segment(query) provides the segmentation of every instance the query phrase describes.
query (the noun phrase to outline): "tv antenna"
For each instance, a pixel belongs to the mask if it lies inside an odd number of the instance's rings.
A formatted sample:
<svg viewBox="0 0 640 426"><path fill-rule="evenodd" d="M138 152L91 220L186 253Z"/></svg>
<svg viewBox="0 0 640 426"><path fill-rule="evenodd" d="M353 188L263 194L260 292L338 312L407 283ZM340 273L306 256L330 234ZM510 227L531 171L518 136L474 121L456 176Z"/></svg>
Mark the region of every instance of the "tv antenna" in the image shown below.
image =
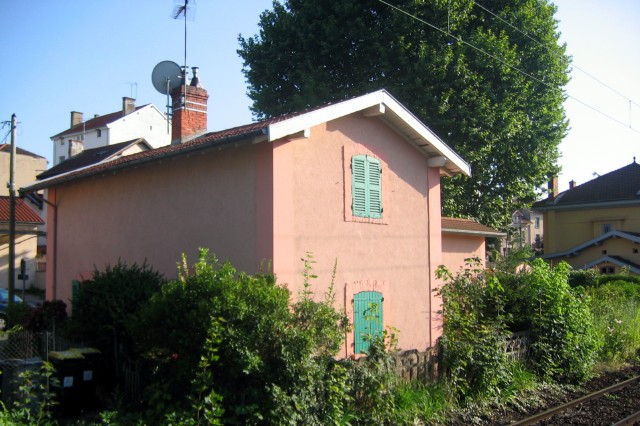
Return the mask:
<svg viewBox="0 0 640 426"><path fill-rule="evenodd" d="M181 85L182 73L180 66L174 62L166 60L159 63L153 68L151 79L154 87L159 93L166 94L167 102L166 109L167 107L167 132L170 133L169 118L172 115L171 110L171 102L170 95L171 91Z"/></svg>
<svg viewBox="0 0 640 426"><path fill-rule="evenodd" d="M183 70L185 82L186 85L187 65L187 30L188 26L186 22L194 20L195 10L195 0L176 0L176 6L174 7L173 16L174 19L184 19L184 57Z"/></svg>

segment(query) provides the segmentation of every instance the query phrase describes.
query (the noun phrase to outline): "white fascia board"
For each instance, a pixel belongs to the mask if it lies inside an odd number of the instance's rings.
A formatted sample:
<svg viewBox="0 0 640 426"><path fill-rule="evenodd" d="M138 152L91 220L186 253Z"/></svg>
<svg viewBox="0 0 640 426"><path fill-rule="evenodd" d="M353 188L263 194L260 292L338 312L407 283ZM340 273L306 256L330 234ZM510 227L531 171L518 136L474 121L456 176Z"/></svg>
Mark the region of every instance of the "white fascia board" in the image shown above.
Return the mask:
<svg viewBox="0 0 640 426"><path fill-rule="evenodd" d="M456 153L450 148L426 126L385 90L380 90L352 99L348 100L269 125L268 132L268 140L271 142L312 127L356 112L365 110L376 105L380 105L381 110L389 109L424 139L443 156L453 163L467 176L471 175L470 166Z"/></svg>
<svg viewBox="0 0 640 426"><path fill-rule="evenodd" d="M584 265L581 269L587 270L593 268L593 267L606 262L611 263L624 268L629 268L630 271L637 274L640 274L640 270L632 265L626 263L612 257L608 256L604 256Z"/></svg>

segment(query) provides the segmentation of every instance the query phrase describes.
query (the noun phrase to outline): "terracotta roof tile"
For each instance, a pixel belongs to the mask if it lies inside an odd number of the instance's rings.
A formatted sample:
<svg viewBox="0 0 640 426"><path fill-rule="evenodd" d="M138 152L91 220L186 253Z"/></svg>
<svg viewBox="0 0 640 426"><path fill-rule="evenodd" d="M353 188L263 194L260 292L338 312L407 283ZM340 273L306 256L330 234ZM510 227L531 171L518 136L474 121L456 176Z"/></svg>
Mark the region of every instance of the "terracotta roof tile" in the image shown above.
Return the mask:
<svg viewBox="0 0 640 426"><path fill-rule="evenodd" d="M104 127L113 122L123 117L124 115L122 110L103 115L97 116L85 121L59 133L51 137L52 138L63 137L68 135L75 134L82 131L87 131L95 129ZM143 105L135 108L135 112L145 107L150 104Z"/></svg>
<svg viewBox="0 0 640 426"><path fill-rule="evenodd" d="M444 232L448 231L453 232L457 231L461 232L478 233L487 235L496 236L502 235L503 233L499 231L481 224L471 219L443 217L441 219L441 225Z"/></svg>
<svg viewBox="0 0 640 426"><path fill-rule="evenodd" d="M23 199L16 198L16 204L15 208L16 222L19 223L44 224L44 223L40 216L36 213L27 205ZM0 196L0 222L10 222L10 196Z"/></svg>

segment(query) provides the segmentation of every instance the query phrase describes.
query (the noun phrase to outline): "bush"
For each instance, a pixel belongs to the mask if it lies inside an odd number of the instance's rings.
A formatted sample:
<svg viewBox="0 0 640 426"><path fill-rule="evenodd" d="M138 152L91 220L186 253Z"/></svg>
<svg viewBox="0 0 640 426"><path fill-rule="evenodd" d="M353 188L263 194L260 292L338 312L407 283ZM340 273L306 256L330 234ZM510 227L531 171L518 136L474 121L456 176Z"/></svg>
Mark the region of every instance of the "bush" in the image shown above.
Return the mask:
<svg viewBox="0 0 640 426"><path fill-rule="evenodd" d="M436 291L442 296L444 328L440 341L442 357L448 383L455 394L463 400L480 395L491 397L496 395L511 381L504 346L504 340L506 336L504 309L504 291L498 280L493 276L486 276L481 269L479 259L470 259L467 264L467 268L454 276L444 269L439 269L438 274L446 282Z"/></svg>
<svg viewBox="0 0 640 426"><path fill-rule="evenodd" d="M588 269L586 270L581 269L577 270L571 270L569 274L568 282L571 288L577 287L590 288L599 285L599 279L600 275L597 270L593 269Z"/></svg>
<svg viewBox="0 0 640 426"><path fill-rule="evenodd" d="M113 377L123 361L134 356L133 343L129 329L131 321L137 314L142 305L154 294L159 291L164 282L162 275L146 265L139 266L135 264L129 266L125 263L119 262L114 266L106 266L104 271L95 270L92 279L81 283L77 292L74 296L72 317L69 322L68 328L73 338L80 340L99 349L105 354L111 354L107 358L110 362L111 372L110 376Z"/></svg>
<svg viewBox="0 0 640 426"><path fill-rule="evenodd" d="M598 340L594 328L593 317L589 309L589 298L580 287L573 289L567 284L571 267L563 262L555 267L550 266L540 259L533 259L530 272L522 272L514 279L521 284L517 287L523 291L524 297L519 299L524 305L521 310L526 316L526 320L530 326L532 342L530 349L530 361L536 372L544 379L562 382L579 382L587 378L595 361L595 357L598 346Z"/></svg>
<svg viewBox="0 0 640 426"><path fill-rule="evenodd" d="M199 259L190 272L184 260L178 279L167 284L144 308L133 329L139 349L149 365L150 381L145 393L157 411L149 414L149 421L160 421L166 413L167 404L172 405L171 410L179 412L193 406L198 397L194 396L194 379L200 394L211 392L222 402L216 409L224 410L224 422L234 424L280 424L284 422L303 424L324 424L341 416L345 372L332 361L346 330L345 316L334 310L332 291L321 302L313 301L308 280L316 278L309 273L311 261L305 259L305 286L296 303L290 305L290 291L278 284L272 275L246 275L238 272L228 263L222 263L202 249ZM193 373L198 371L207 373L197 378ZM213 334L217 340L205 344ZM217 328L212 335L212 320ZM210 358L211 351L215 351L215 359ZM203 360L209 361L203 371Z"/></svg>
<svg viewBox="0 0 640 426"><path fill-rule="evenodd" d="M612 281L604 286L590 289L591 301L591 310L595 319L595 328L601 344L598 356L599 360L607 362L625 361L634 357L637 349L640 345L640 286L626 281Z"/></svg>

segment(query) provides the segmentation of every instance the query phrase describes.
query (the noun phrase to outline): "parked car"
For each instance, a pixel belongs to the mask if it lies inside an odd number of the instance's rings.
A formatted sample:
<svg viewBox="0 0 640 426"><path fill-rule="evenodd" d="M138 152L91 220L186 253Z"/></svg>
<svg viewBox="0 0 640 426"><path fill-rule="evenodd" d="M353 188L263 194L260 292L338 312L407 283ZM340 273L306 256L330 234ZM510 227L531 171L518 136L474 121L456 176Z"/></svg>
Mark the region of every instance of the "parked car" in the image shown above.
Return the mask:
<svg viewBox="0 0 640 426"><path fill-rule="evenodd" d="M9 294L8 289L0 288L0 331L4 331L7 326L8 310ZM22 298L14 294L14 303L25 303ZM34 306L30 303L26 303L30 306Z"/></svg>

